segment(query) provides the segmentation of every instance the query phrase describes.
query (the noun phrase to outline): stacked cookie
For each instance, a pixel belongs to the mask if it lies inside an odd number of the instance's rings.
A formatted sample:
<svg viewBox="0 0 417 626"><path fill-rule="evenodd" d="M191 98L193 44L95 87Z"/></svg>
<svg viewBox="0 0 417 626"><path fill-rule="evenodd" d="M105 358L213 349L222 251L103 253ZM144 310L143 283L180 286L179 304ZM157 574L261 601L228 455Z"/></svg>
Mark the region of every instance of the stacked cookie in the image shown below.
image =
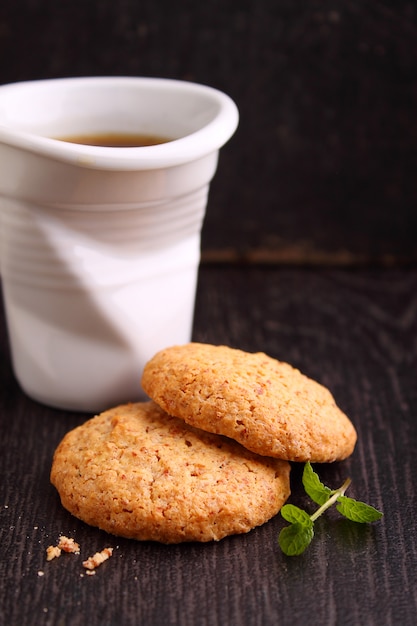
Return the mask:
<svg viewBox="0 0 417 626"><path fill-rule="evenodd" d="M59 492L63 506L77 517L112 534L142 540L153 540L165 543L218 540L228 535L246 532L275 516L289 496L290 461L330 462L344 459L352 453L356 442L356 432L350 420L336 405L330 392L289 365L261 353L252 354L223 346L192 343L165 349L154 356L145 367L141 385L152 400L147 402L122 405L100 414L66 435L55 452L50 479Z"/></svg>

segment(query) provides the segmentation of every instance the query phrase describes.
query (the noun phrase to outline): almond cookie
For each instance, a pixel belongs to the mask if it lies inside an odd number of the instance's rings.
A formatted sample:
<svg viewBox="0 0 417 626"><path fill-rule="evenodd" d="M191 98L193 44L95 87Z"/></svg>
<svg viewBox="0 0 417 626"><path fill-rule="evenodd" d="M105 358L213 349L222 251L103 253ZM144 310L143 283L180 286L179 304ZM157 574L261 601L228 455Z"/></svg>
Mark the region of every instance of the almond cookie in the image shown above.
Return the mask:
<svg viewBox="0 0 417 626"><path fill-rule="evenodd" d="M219 540L228 535L247 532L268 520L278 512L290 493L289 478L290 466L287 462L256 455L229 439L193 428L177 418L168 415L153 402L142 402L117 407L94 417L65 436L55 452L51 473L51 481L58 490L63 506L75 516L89 524L115 535L141 540L153 540L165 543Z"/></svg>
<svg viewBox="0 0 417 626"><path fill-rule="evenodd" d="M352 453L357 437L355 429L348 417L338 408L333 397L328 389L307 377L287 363L276 360L263 353L249 353L223 346L194 343L164 349L154 356L145 366L142 381L143 390L169 414L178 417L193 426L234 439L251 451L259 454L291 461L331 462L344 459Z"/></svg>

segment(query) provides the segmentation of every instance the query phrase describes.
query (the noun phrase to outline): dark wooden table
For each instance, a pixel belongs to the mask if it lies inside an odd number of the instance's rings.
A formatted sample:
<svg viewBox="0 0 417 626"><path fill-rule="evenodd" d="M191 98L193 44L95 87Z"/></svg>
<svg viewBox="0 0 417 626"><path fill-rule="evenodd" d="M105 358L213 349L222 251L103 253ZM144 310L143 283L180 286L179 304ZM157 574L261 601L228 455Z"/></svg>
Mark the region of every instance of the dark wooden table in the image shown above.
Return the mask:
<svg viewBox="0 0 417 626"><path fill-rule="evenodd" d="M218 543L168 546L117 539L90 527L68 515L48 479L53 451L63 434L90 416L60 411L37 404L22 393L12 376L3 318L1 322L1 346L0 453L2 476L0 486L0 526L1 624L90 626L177 625L187 626L264 625L302 626L306 625L415 625L417 613L417 498L416 494L417 418L417 271L410 269L327 269L202 265L193 334L196 340L227 344L249 350L261 350L293 364L329 387L357 427L359 438L354 455L346 462L315 467L324 481L335 488L349 475L352 479L350 494L383 510L384 519L370 526L355 524L332 514L318 524L315 540L302 557L284 557L277 544L277 535L284 523L280 516L246 535L227 538ZM114 556L91 577L82 576L81 557L69 555L46 564L44 551L62 533L73 537L80 543L84 556L112 545ZM300 485L300 466L293 466L291 503L308 506Z"/></svg>
<svg viewBox="0 0 417 626"><path fill-rule="evenodd" d="M287 361L329 387L357 428L360 437L353 456L345 462L317 468L324 482L335 488L349 475L353 482L348 493L383 510L384 518L369 527L346 522L333 513L318 521L316 538L304 556L288 559L278 549L277 536L284 523L280 515L247 535L231 537L215 544L168 546L115 539L74 519L61 506L48 478L54 449L64 434L90 416L43 407L23 395L12 375L3 312L0 319L0 626L306 626L414 626L417 622L417 186L417 12L411 0L306 0L302 3L280 0L188 2L115 0L5 0L0 3L0 83L65 76L96 75L130 75L161 76L205 83L228 92L238 104L241 116L238 132L222 151L218 172L212 184L202 243L203 254L195 316L194 339L264 352ZM82 576L81 558L70 555L46 564L44 550L64 533L80 542L84 556L111 545L115 554L92 577ZM308 506L301 487L301 468L293 466L291 503Z"/></svg>

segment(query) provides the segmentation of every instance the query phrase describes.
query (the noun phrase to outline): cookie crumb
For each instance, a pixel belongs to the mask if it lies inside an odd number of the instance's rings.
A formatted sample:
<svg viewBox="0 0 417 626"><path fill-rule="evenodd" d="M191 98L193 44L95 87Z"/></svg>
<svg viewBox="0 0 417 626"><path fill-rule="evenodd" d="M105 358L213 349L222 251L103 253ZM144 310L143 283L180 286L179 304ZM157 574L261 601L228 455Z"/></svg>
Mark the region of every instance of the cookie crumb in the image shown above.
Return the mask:
<svg viewBox="0 0 417 626"><path fill-rule="evenodd" d="M94 570L105 561L111 557L113 552L113 548L109 547L99 552L96 553L83 562L83 565L86 570L89 570L85 573L91 575L92 570Z"/></svg>
<svg viewBox="0 0 417 626"><path fill-rule="evenodd" d="M61 553L61 548L57 546L54 546L50 545L46 550L46 556L47 554L46 560L49 561L54 560L52 559L56 558L60 557Z"/></svg>
<svg viewBox="0 0 417 626"><path fill-rule="evenodd" d="M70 553L76 554L80 554L80 547L78 543L76 543L74 539L61 535L59 538L58 548L59 548L65 552Z"/></svg>
<svg viewBox="0 0 417 626"><path fill-rule="evenodd" d="M80 554L80 547L78 543L76 543L74 539L62 535L59 537L59 541L56 546L50 545L46 550L47 557L47 561L50 561L61 556L62 551L67 553Z"/></svg>

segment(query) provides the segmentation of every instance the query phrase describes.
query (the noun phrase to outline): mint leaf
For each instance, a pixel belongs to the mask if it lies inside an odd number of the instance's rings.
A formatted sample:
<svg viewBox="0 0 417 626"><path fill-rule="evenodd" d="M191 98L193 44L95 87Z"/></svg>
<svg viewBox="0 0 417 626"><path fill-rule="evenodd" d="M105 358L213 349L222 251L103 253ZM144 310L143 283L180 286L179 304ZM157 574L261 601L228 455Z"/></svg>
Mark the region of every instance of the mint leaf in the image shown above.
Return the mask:
<svg viewBox="0 0 417 626"><path fill-rule="evenodd" d="M281 549L286 556L296 556L302 554L312 541L314 534L313 523L311 522L309 526L298 523L294 523L282 529L279 535L278 541Z"/></svg>
<svg viewBox="0 0 417 626"><path fill-rule="evenodd" d="M330 497L333 491L321 482L317 473L313 469L309 461L304 465L302 480L304 488L307 494L316 504L323 505Z"/></svg>
<svg viewBox="0 0 417 626"><path fill-rule="evenodd" d="M290 504L285 504L281 509L281 514L284 519L294 524L298 523L305 526L311 526L312 522L310 517L307 512L294 505Z"/></svg>
<svg viewBox="0 0 417 626"><path fill-rule="evenodd" d="M336 509L345 517L353 521L361 523L370 523L379 520L383 515L382 513L373 507L357 500L344 496L340 496L337 501Z"/></svg>
<svg viewBox="0 0 417 626"><path fill-rule="evenodd" d="M371 506L344 495L351 482L348 477L338 489L332 490L323 484L309 462L304 465L302 481L306 492L320 507L311 515L293 504L286 504L281 509L281 514L284 519L290 522L290 526L283 528L279 534L278 541L282 551L289 556L301 555L311 542L314 536L314 523L325 511L334 505L341 514L348 519L355 522L368 523L379 520L383 515L380 511Z"/></svg>

